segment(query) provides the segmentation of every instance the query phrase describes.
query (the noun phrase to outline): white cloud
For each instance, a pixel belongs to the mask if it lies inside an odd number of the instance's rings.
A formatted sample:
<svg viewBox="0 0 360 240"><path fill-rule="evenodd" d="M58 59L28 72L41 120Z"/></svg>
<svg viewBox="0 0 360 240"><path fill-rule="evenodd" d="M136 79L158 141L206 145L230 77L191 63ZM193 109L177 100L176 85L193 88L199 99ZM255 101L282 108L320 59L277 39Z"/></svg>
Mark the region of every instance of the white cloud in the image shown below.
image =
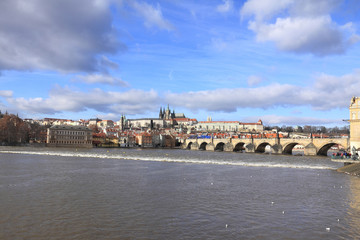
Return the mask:
<svg viewBox="0 0 360 240"><path fill-rule="evenodd" d="M49 70L53 70L62 72L91 71L98 71L101 67L101 56L104 54L113 54L126 47L116 39L116 31L113 27L111 13L109 7L108 1L88 0L64 0L60 1L54 0L5 0L0 2L0 70L32 70L36 69Z"/></svg>
<svg viewBox="0 0 360 240"><path fill-rule="evenodd" d="M87 92L81 91L77 91L67 88L57 87L52 90L47 98L14 98L11 91L1 91L0 95L5 96L10 107L20 112L35 113L44 113L49 114L63 112L79 112L92 109L105 114L144 114L148 111L157 111L159 105L166 103L176 107L180 107L195 111L203 110L215 112L234 112L239 110L248 108L269 109L278 107L291 108L302 106L309 107L316 111L325 111L335 109L347 109L352 96L359 96L358 91L360 88L360 69L351 73L340 76L336 76L324 74L320 74L316 76L312 85L306 86L300 86L288 84L273 84L262 86L247 88L228 88L181 93L169 92L160 97L156 91L152 90L147 91L134 89L122 92L106 91L99 89L94 89Z"/></svg>
<svg viewBox="0 0 360 240"><path fill-rule="evenodd" d="M251 122L255 122L259 119L260 119L267 125L273 125L271 126L278 125L316 125L337 124L342 124L342 120L340 119L319 118L311 117L286 116L272 115L262 115L264 116L248 117L243 120L246 121Z"/></svg>
<svg viewBox="0 0 360 240"><path fill-rule="evenodd" d="M128 83L119 78L116 78L109 75L99 74L89 74L91 75L82 76L78 76L73 80L76 81L80 81L85 83L92 84L98 83L112 85L118 85L124 87L128 87L129 85Z"/></svg>
<svg viewBox="0 0 360 240"><path fill-rule="evenodd" d="M254 88L220 89L203 91L179 93L167 93L164 100L174 106L183 106L192 110L198 110L203 109L209 111L236 112L238 109L249 108L257 108L268 109L276 107L310 106L315 110L329 110L339 108L347 108L350 100L352 96L357 96L360 88L360 70L355 70L353 73L341 76L334 76L322 74L316 77L313 85L304 87L287 84L273 84Z"/></svg>
<svg viewBox="0 0 360 240"><path fill-rule="evenodd" d="M159 4L155 7L145 2L131 1L129 1L130 5L145 19L145 26L149 28L155 26L161 29L168 30L166 31L171 31L175 29L173 25L167 20L164 18Z"/></svg>
<svg viewBox="0 0 360 240"><path fill-rule="evenodd" d="M343 36L341 29L334 24L328 16L322 16L315 18L278 18L274 24L259 24L255 22L250 22L249 28L257 33L257 40L261 42L272 41L276 43L277 47L281 50L302 53L306 53L310 52L316 55L322 56L329 54L339 54L345 52L347 45Z"/></svg>
<svg viewBox="0 0 360 240"><path fill-rule="evenodd" d="M305 0L301 1L291 0L283 0L279 1L275 0L264 1L258 0L248 0L243 6L240 12L242 18L254 16L254 20L249 20L248 24L248 28L256 33L256 39L261 42L265 42L270 41L275 43L280 50L298 53L310 53L319 56L344 53L349 47L360 40L360 38L356 33L350 22L343 25L338 25L331 17L330 12L339 5L340 0L321 0L317 1Z"/></svg>
<svg viewBox="0 0 360 240"><path fill-rule="evenodd" d="M327 15L334 9L341 4L342 0L315 0L317 1L309 0L265 0L267 1L259 0L247 0L244 4L240 11L241 17L247 17L254 16L255 20L261 22L265 21L270 20L275 16L280 14L284 14L289 15L292 17L313 17Z"/></svg>
<svg viewBox="0 0 360 240"><path fill-rule="evenodd" d="M0 90L0 97L4 97L8 98L13 96L13 91L9 90Z"/></svg>
<svg viewBox="0 0 360 240"><path fill-rule="evenodd" d="M297 103L293 99L293 95L297 88L296 86L288 85L273 84L268 86L255 88L220 89L204 91L181 93L167 93L165 96L166 101L175 106L181 105L189 109L194 110L204 109L208 111L213 111L234 112L239 108L262 108L266 109L274 106L285 105L292 105ZM178 99L182 99L179 103Z"/></svg>
<svg viewBox="0 0 360 240"><path fill-rule="evenodd" d="M346 108L349 106L351 97L359 95L360 83L360 69L356 69L353 73L347 74L340 76L336 76L324 74L319 74L316 78L316 80L312 88L308 89L308 91L303 93L302 98L307 99L312 103L313 107L317 110L325 110L335 108Z"/></svg>
<svg viewBox="0 0 360 240"><path fill-rule="evenodd" d="M107 114L98 114L96 117L100 119L105 119L109 120L112 119L116 119L116 120L120 119L122 114L118 114L111 113Z"/></svg>
<svg viewBox="0 0 360 240"><path fill-rule="evenodd" d="M15 70L19 71L36 70L47 70L63 72L106 72L108 68L118 69L118 65L104 55L113 54L126 49L126 45L119 41L118 32L112 19L111 7L124 8L129 5L132 9L131 15L137 13L145 19L145 26L149 28L156 27L170 31L176 28L164 17L159 4L152 6L146 2L114 0L37 0L2 0L0 4L0 70Z"/></svg>
<svg viewBox="0 0 360 240"><path fill-rule="evenodd" d="M30 113L35 113L52 114L62 112L77 112L86 111L87 109L91 109L105 113L115 113L138 114L157 109L159 105L159 96L154 90L146 91L133 89L125 92L107 92L100 89L94 89L89 92L74 91L68 88L57 87L51 91L48 98L32 98L28 99L22 98L16 98L6 99L9 103L18 109Z"/></svg>
<svg viewBox="0 0 360 240"><path fill-rule="evenodd" d="M263 81L261 77L253 75L251 76L249 76L248 81L247 80L249 86L252 87L250 86L255 86L259 84Z"/></svg>
<svg viewBox="0 0 360 240"><path fill-rule="evenodd" d="M294 0L265 0L267 1L259 0L249 0L244 3L244 4L242 8L240 9L240 13L242 17L248 17L254 15L256 20L259 21L267 20L285 9L290 5L294 3Z"/></svg>
<svg viewBox="0 0 360 240"><path fill-rule="evenodd" d="M223 0L223 4L218 5L216 8L217 11L223 13L225 13L231 11L233 8L233 1L231 0Z"/></svg>
<svg viewBox="0 0 360 240"><path fill-rule="evenodd" d="M340 6L343 1L344 0L315 0L317 1L309 0L295 0L289 10L291 15L296 17L297 16L301 16L314 17L323 15L327 15L329 13L334 9L335 9Z"/></svg>

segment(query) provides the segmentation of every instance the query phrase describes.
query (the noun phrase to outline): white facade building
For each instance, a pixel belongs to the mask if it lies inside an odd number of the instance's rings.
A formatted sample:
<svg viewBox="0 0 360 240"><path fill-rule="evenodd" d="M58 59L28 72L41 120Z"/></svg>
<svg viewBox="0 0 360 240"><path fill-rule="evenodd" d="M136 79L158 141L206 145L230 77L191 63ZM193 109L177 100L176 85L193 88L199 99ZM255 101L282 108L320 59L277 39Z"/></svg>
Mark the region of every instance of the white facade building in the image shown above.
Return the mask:
<svg viewBox="0 0 360 240"><path fill-rule="evenodd" d="M263 124L261 120L260 120L256 123L244 123L237 121L199 121L195 126L196 130L201 131L235 131L233 132L242 131L253 131L260 132L264 130Z"/></svg>

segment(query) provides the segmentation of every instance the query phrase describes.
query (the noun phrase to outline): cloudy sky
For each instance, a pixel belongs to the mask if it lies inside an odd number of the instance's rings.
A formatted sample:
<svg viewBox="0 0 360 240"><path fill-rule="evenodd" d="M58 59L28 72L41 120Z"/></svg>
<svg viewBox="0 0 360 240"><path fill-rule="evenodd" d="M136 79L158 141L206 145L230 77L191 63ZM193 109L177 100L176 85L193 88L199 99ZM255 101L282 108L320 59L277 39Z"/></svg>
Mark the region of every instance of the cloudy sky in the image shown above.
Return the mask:
<svg viewBox="0 0 360 240"><path fill-rule="evenodd" d="M48 117L74 119L102 118L116 120L124 113L128 118L157 117L160 107L168 105L177 112L183 112L188 117L205 120L208 115L214 120L231 120L250 122L262 119L266 125L344 125L343 119L349 119L348 108L351 96L360 96L360 2L356 0L205 0L195 1L157 0L0 0L0 110L18 114L25 118L41 118Z"/></svg>

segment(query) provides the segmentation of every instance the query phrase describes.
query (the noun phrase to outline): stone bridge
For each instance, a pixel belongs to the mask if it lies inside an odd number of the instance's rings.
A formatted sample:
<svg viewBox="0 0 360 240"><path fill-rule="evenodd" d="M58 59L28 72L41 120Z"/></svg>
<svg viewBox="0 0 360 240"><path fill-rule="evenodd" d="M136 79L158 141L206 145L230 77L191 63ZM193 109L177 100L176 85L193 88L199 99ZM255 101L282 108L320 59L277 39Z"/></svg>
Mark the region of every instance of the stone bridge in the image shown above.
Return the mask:
<svg viewBox="0 0 360 240"><path fill-rule="evenodd" d="M182 145L182 149L217 151L224 151L233 152L244 151L250 153L264 153L267 146L270 146L271 153L278 154L291 154L294 147L299 144L304 146L304 155L327 155L327 151L333 146L338 144L342 146L346 149L349 149L349 138L212 138L204 139L200 138L198 139L185 139Z"/></svg>

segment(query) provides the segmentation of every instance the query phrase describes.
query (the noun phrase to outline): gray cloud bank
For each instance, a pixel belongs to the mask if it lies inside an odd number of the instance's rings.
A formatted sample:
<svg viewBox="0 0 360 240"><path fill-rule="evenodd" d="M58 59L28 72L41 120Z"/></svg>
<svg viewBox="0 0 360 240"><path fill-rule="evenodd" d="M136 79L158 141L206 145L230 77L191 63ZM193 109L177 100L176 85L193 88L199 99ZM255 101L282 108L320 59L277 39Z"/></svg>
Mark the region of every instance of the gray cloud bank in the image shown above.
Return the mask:
<svg viewBox="0 0 360 240"><path fill-rule="evenodd" d="M21 111L29 112L30 113L53 114L63 112L81 112L90 109L105 113L112 113L114 112L120 114L122 113L131 114L143 113L156 106L156 108L160 105L158 95L154 90L146 91L132 89L126 92L117 92L107 91L107 92L97 88L87 92L75 91L68 88L63 88L58 86L49 93L49 98L32 98L28 99L22 98L8 98L7 101L13 106Z"/></svg>
<svg viewBox="0 0 360 240"><path fill-rule="evenodd" d="M112 20L107 1L85 0L45 0L29 0L25 1L19 0L2 0L0 4L0 70L31 70L38 69L59 71L63 72L86 71L97 71L100 67L102 60L102 54L110 54L115 53L120 49L126 47L117 40L116 31L112 26Z"/></svg>
<svg viewBox="0 0 360 240"><path fill-rule="evenodd" d="M155 27L164 30L171 31L175 29L173 25L163 17L160 5L153 6L145 2L132 0L24 0L1 0L0 5L0 70L15 70L19 71L38 70L48 70L62 72L107 72L107 68L117 69L119 65L105 57L126 49L126 45L119 40L119 35L113 23L111 7L122 9L125 5L130 7L131 14L138 14L144 21L145 26L149 28Z"/></svg>
<svg viewBox="0 0 360 240"><path fill-rule="evenodd" d="M58 86L51 91L48 98L14 98L11 91L1 91L0 93L12 107L26 112L34 113L50 114L69 111L68 112L86 111L88 109L93 109L100 112L118 114L124 113L129 114L143 114L146 112L157 111L160 104L170 104L175 107L182 107L194 111L203 110L215 112L234 112L240 109L252 108L269 109L277 107L283 107L287 108L303 106L310 106L315 110L324 111L341 108L347 108L351 97L358 95L358 89L360 89L360 70L356 70L352 73L341 76L334 76L323 74L317 76L313 85L304 87L288 84L274 84L250 88L246 88L228 89L229 88L211 90L179 93L169 92L161 96L154 90L147 91L132 89L122 92L110 91L106 91L99 89L94 89L88 92L76 91L69 88L65 88ZM339 91L339 84L349 86Z"/></svg>

